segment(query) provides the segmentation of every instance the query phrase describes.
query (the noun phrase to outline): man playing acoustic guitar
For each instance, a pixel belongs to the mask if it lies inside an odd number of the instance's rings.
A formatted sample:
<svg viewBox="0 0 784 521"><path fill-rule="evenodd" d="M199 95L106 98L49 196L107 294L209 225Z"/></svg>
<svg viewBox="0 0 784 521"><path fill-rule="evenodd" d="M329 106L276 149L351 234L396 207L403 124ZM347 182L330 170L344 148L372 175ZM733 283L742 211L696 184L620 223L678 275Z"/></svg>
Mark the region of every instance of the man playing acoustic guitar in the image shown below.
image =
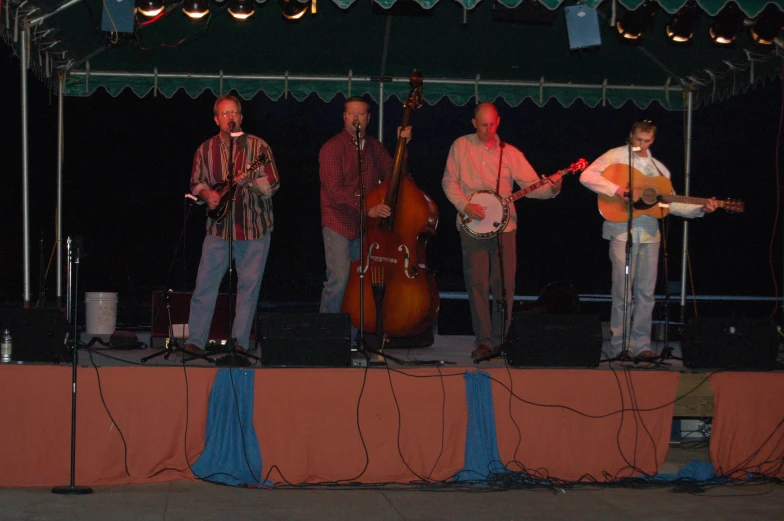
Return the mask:
<svg viewBox="0 0 784 521"><path fill-rule="evenodd" d="M627 313L627 341L624 348L624 296L627 234L628 182L631 157L633 201L648 200L647 194L656 194L657 187L669 187L670 172L661 162L653 158L649 148L655 140L656 126L648 120L634 123L631 129L629 144L609 150L592 163L581 175L581 183L600 195L600 210L605 220L603 227L603 238L610 241L609 253L612 264L611 356L626 359L634 358L651 359L656 357L650 345L659 249L661 237L657 217L663 217L668 212L659 203L659 196L653 195L648 209L634 210L631 230L632 244L630 259L630 284L628 301L633 312ZM669 213L688 218L700 217L717 209L716 199L702 199L700 204L670 202Z"/></svg>

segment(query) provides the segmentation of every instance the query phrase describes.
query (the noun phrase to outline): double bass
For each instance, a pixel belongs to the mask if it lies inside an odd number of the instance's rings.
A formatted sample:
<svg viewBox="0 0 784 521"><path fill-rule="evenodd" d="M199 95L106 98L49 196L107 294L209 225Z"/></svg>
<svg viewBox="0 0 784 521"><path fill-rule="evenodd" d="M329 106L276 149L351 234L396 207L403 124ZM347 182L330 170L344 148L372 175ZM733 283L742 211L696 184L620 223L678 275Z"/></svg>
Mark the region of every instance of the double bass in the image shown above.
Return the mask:
<svg viewBox="0 0 784 521"><path fill-rule="evenodd" d="M438 221L438 210L433 200L417 187L410 177L402 174L406 142L406 138L399 137L395 152L393 172L380 184L368 192L366 205L362 211L382 203L390 207L392 213L386 218L368 218L365 244L364 266L359 266L359 261L353 262L340 311L350 314L353 327L360 328L360 301L364 300L364 331L394 337L405 337L417 335L430 327L437 316L440 300L435 280L435 273L426 266L426 245L429 237L435 234ZM409 126L414 110L420 105L423 79L419 72L414 71L410 79L410 91L405 103L401 129ZM360 299L360 284L364 286L366 298Z"/></svg>

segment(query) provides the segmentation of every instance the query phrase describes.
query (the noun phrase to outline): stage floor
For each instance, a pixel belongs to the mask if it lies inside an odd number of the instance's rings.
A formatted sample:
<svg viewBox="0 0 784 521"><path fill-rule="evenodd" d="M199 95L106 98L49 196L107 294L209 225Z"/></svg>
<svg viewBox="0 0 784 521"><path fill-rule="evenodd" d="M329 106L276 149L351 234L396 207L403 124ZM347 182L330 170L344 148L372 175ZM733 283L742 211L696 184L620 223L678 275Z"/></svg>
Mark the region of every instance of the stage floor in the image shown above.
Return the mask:
<svg viewBox="0 0 784 521"><path fill-rule="evenodd" d="M408 365L414 366L427 365L457 367L498 368L505 367L506 361L501 357L475 364L470 356L474 346L474 337L466 335L435 335L433 346L421 348L399 348L387 349L383 352L389 356L388 363L393 366ZM104 347L96 340L88 350L82 349L80 353L79 366L112 366L133 365L162 366L182 365L182 357L179 353L170 355L167 359L162 355L142 363L141 359L164 350L157 347L149 347L142 349L119 349ZM679 341L671 341L667 343L672 350L673 357L664 364L647 362L609 362L604 355L597 369L637 368L642 369L656 369L678 371L689 371L679 359L682 353ZM135 332L139 341L147 345L162 345L165 339L151 339L149 330ZM109 335L89 335L83 332L81 338L84 345L90 344L94 337L108 344ZM187 361L188 366L197 366L212 367L212 363L198 359ZM658 354L666 345L662 342L655 342L651 345ZM353 352L352 358L358 365L365 359L362 355ZM609 342L604 339L602 347L603 354L609 352ZM259 364L251 360L251 367L264 368ZM252 354L260 356L260 349L256 349ZM185 343L180 339L179 346Z"/></svg>

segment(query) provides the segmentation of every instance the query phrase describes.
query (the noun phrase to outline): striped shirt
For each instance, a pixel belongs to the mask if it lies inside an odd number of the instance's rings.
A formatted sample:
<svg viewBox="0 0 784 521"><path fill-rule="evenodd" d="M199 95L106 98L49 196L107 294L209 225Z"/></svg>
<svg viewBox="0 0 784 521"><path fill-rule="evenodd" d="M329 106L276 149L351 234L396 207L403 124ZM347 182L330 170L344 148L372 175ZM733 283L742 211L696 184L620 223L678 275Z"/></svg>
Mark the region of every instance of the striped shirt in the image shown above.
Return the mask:
<svg viewBox="0 0 784 521"><path fill-rule="evenodd" d="M273 229L273 209L271 197L279 188L279 176L270 147L265 141L253 135L244 134L235 140L234 170L238 173L242 172L248 164L264 153L270 162L248 173L249 178L254 179L254 184L264 193L258 194L239 186L235 192L233 240L253 240L262 238ZM192 193L197 196L201 190L211 188L218 183L226 181L229 167L230 139L219 134L204 142L195 152L190 184ZM208 218L206 224L207 234L228 240L228 219L223 219L220 223Z"/></svg>

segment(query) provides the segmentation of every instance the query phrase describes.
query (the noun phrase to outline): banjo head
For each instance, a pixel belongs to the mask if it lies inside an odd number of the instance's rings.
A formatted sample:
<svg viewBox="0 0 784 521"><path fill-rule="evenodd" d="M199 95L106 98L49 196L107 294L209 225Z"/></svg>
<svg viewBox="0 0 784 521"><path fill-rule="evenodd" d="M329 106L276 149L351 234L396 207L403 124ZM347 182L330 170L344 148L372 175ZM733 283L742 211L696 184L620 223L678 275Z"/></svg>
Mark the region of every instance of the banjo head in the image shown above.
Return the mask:
<svg viewBox="0 0 784 521"><path fill-rule="evenodd" d="M462 225L466 232L475 237L481 239L485 239L492 238L505 228L509 220L509 210L508 205L504 205L501 198L494 191L488 190L483 190L472 193L468 198L470 203L479 205L485 207L485 218L480 220L470 219L464 218Z"/></svg>

